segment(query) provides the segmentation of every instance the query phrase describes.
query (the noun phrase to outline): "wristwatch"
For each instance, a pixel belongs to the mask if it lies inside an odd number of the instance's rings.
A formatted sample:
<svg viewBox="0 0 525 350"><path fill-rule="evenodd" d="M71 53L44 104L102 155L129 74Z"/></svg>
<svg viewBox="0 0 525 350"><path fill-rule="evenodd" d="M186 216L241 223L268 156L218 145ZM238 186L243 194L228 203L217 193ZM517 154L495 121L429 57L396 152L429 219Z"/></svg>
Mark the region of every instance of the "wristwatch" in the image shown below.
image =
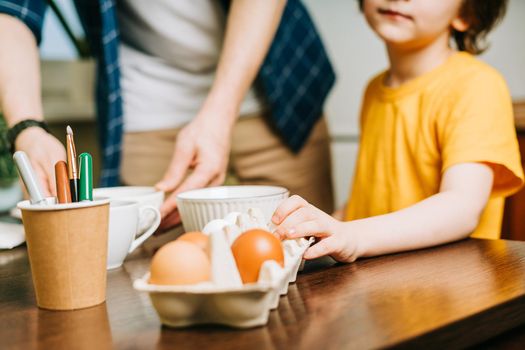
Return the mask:
<svg viewBox="0 0 525 350"><path fill-rule="evenodd" d="M19 122L12 127L7 131L7 139L12 155L15 151L15 143L16 139L21 132L26 129L32 127L39 127L43 129L50 134L49 126L43 121L31 119L27 119Z"/></svg>

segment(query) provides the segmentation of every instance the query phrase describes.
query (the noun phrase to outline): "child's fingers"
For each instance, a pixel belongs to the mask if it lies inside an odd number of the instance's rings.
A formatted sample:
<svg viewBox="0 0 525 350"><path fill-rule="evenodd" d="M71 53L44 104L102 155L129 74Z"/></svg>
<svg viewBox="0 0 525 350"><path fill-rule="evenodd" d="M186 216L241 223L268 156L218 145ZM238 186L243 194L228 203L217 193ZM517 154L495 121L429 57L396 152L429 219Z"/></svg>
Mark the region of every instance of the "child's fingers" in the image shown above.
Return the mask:
<svg viewBox="0 0 525 350"><path fill-rule="evenodd" d="M300 223L290 230L287 234L286 238L291 239L296 239L296 238L312 236L319 237L326 237L330 235L330 233L326 231L322 224L319 220L311 220Z"/></svg>
<svg viewBox="0 0 525 350"><path fill-rule="evenodd" d="M277 225L281 224L281 222L293 212L300 208L307 206L308 202L301 197L296 195L293 195L282 203L276 210L272 217L272 222Z"/></svg>
<svg viewBox="0 0 525 350"><path fill-rule="evenodd" d="M312 212L312 207L302 207L289 214L281 223L276 229L275 231L279 234L284 238L291 238L291 235L293 235L297 226L304 222L312 220L315 218Z"/></svg>
<svg viewBox="0 0 525 350"><path fill-rule="evenodd" d="M332 254L338 250L337 244L337 240L333 236L323 239L306 250L305 254L304 254L303 258L308 260Z"/></svg>

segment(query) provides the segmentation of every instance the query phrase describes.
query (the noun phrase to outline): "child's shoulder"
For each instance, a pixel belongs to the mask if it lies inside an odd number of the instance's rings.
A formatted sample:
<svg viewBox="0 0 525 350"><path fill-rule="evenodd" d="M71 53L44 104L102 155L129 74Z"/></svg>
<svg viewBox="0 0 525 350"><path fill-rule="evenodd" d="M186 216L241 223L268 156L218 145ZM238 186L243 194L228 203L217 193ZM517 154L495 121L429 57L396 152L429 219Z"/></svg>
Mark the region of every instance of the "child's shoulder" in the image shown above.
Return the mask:
<svg viewBox="0 0 525 350"><path fill-rule="evenodd" d="M462 91L470 86L474 87L478 87L487 85L506 86L505 80L500 72L492 66L465 52L457 52L445 63L434 71L428 73L414 80L421 80L423 87L436 88L440 89L447 85L447 91L455 90ZM365 92L375 92L381 90L384 85L383 83L387 72L386 70L375 75L367 82ZM430 77L433 79L424 79Z"/></svg>
<svg viewBox="0 0 525 350"><path fill-rule="evenodd" d="M385 70L379 73L378 73L370 79L368 81L365 87L364 93L364 97L366 100L367 96L379 94L382 92L384 79L387 73L387 70Z"/></svg>
<svg viewBox="0 0 525 350"><path fill-rule="evenodd" d="M446 101L448 107L456 106L464 102L469 103L486 99L491 101L495 99L501 100L510 98L510 93L504 78L495 68L468 53L458 52L449 58L445 63L431 71L408 82L396 88L385 87L384 82L387 71L383 71L370 79L366 87L363 98L364 105L378 99L388 101L400 101L409 96L419 100L439 105Z"/></svg>
<svg viewBox="0 0 525 350"><path fill-rule="evenodd" d="M488 89L506 89L506 82L502 75L497 69L466 52L459 52L452 57L450 62L445 66L446 72L442 75L443 83L448 85L450 90L464 93L469 90Z"/></svg>
<svg viewBox="0 0 525 350"><path fill-rule="evenodd" d="M380 88L383 84L383 82L387 73L387 70L384 70L379 73L376 73L373 77L369 79L366 85L366 90L376 89Z"/></svg>

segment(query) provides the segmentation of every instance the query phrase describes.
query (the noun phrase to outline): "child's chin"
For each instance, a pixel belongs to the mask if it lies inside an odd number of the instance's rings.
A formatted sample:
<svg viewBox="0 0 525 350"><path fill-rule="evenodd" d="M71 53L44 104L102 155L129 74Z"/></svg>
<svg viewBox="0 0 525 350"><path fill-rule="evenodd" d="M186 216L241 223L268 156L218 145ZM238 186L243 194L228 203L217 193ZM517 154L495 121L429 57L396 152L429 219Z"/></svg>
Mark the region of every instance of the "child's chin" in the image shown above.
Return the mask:
<svg viewBox="0 0 525 350"><path fill-rule="evenodd" d="M375 30L379 37L388 44L401 45L403 46L415 41L415 37L411 31L407 28L403 28L397 27L390 25L382 25Z"/></svg>

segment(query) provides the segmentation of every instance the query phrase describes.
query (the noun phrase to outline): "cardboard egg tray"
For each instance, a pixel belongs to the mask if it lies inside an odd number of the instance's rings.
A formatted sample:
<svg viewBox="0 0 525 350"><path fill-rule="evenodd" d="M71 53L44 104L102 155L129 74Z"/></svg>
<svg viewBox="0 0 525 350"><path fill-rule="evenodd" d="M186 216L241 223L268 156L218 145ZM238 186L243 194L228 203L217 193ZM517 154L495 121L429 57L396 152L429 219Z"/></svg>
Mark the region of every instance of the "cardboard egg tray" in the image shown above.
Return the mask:
<svg viewBox="0 0 525 350"><path fill-rule="evenodd" d="M271 259L262 265L257 283L243 284L230 247L239 235L249 229L259 228L270 231L261 211L252 208L246 213L232 212L223 219L210 221L202 231L210 236L211 281L192 285L154 285L148 283L149 273L134 282L134 288L140 291L148 292L153 305L157 312L162 323L172 327L183 327L200 324L218 324L241 328L247 328L267 324L270 310L278 308L280 296L287 293L289 283L295 282L302 260L302 256L313 240L300 239L283 241L284 257L284 268Z"/></svg>

